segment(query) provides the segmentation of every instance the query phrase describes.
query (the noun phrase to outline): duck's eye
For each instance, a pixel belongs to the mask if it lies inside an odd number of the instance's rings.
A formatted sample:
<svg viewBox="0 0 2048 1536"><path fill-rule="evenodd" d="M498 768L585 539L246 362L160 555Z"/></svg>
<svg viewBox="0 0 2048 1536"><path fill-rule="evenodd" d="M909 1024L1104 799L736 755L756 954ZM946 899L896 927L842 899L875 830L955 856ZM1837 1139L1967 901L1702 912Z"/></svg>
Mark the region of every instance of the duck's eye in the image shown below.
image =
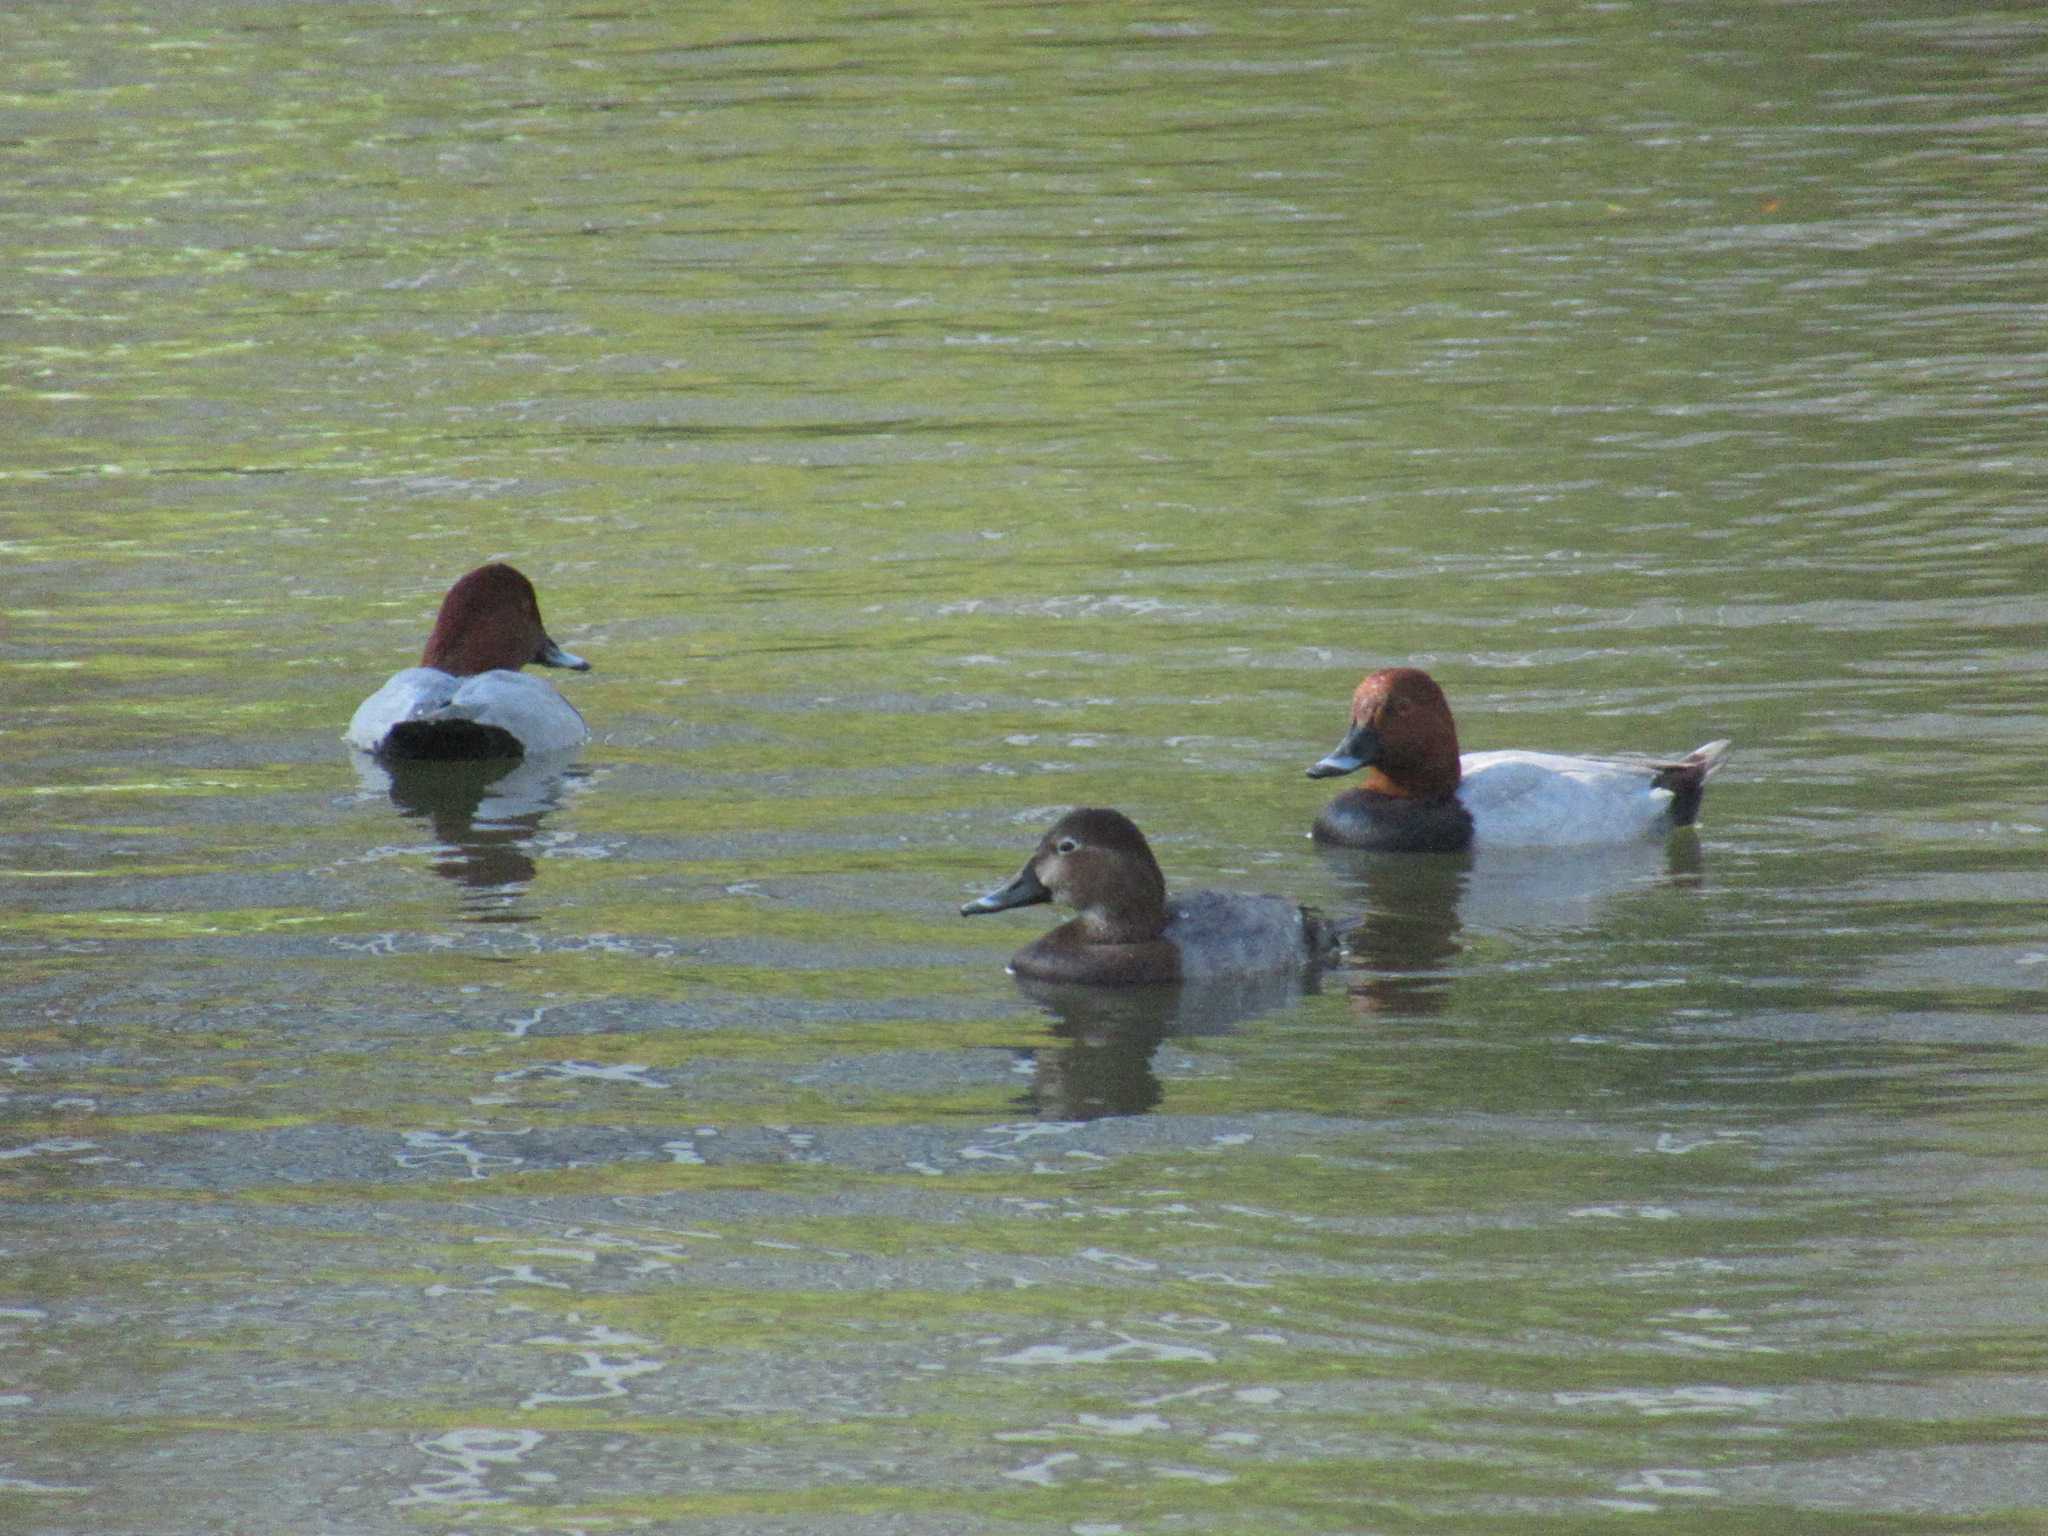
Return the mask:
<svg viewBox="0 0 2048 1536"><path fill-rule="evenodd" d="M1078 841L1071 837L1066 837L1059 840L1055 846L1056 853L1064 855L1074 853L1079 847Z"/></svg>

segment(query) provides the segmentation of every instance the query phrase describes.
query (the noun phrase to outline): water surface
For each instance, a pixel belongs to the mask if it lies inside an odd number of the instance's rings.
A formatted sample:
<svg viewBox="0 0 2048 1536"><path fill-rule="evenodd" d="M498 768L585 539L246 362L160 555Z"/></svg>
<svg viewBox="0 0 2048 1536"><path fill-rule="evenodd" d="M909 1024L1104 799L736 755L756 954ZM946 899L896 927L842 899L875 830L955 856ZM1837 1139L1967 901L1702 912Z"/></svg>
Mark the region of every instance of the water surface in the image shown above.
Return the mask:
<svg viewBox="0 0 2048 1536"><path fill-rule="evenodd" d="M2029 1529L2048 1507L2044 1366L2044 575L2042 94L2048 29L2026 13L1924 5L1539 4L1504 13L1387 6L805 10L68 4L0 16L5 312L0 928L0 1524L40 1533L247 1530L975 1531ZM1320 856L1304 838L1357 675L1397 660L1428 666L1452 693L1466 746L1672 751L1733 737L1698 835L1600 858L1373 861ZM1356 960L1307 991L1096 1004L1021 992L1001 962L1045 926L1035 911L960 923L959 901L1006 878L1059 809L1114 803L1146 827L1173 883L1284 891L1356 920ZM597 669L562 681L597 733L571 769L504 782L394 782L338 745L354 703L416 652L447 582L492 555L534 576L553 632Z"/></svg>

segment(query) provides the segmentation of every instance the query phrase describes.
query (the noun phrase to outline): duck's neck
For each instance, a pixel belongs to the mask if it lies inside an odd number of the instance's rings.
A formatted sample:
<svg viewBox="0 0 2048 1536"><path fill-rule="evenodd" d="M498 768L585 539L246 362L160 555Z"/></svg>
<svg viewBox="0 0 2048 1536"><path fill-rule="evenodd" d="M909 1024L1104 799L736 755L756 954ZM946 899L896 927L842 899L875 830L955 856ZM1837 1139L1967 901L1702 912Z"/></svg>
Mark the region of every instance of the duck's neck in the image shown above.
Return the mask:
<svg viewBox="0 0 2048 1536"><path fill-rule="evenodd" d="M1446 772L1437 764L1427 765L1424 769L1395 779L1378 766L1369 767L1357 782L1356 787L1369 793L1399 799L1438 799L1456 792L1461 777L1455 757Z"/></svg>
<svg viewBox="0 0 2048 1536"><path fill-rule="evenodd" d="M1096 906L1082 910L1074 921L1090 943L1105 944L1129 944L1142 943L1158 938L1167 926L1164 906L1123 904L1115 908Z"/></svg>

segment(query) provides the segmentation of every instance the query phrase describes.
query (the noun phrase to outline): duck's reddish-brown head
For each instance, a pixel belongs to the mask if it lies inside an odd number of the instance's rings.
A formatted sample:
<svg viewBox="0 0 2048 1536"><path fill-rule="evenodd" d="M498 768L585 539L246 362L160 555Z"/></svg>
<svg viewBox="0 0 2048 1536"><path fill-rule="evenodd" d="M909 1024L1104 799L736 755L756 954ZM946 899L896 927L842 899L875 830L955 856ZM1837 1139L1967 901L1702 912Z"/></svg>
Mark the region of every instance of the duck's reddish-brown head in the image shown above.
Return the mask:
<svg viewBox="0 0 2048 1536"><path fill-rule="evenodd" d="M542 623L535 590L528 577L507 563L490 563L469 572L455 583L444 598L420 664L458 676L472 676L495 669L517 670L528 663L586 671L590 663L562 649L549 637Z"/></svg>
<svg viewBox="0 0 2048 1536"><path fill-rule="evenodd" d="M1409 666L1378 670L1364 677L1354 694L1350 728L1338 747L1307 770L1311 779L1367 770L1360 787L1381 794L1404 798L1428 798L1454 793L1460 780L1460 755L1454 720L1442 689L1426 672Z"/></svg>

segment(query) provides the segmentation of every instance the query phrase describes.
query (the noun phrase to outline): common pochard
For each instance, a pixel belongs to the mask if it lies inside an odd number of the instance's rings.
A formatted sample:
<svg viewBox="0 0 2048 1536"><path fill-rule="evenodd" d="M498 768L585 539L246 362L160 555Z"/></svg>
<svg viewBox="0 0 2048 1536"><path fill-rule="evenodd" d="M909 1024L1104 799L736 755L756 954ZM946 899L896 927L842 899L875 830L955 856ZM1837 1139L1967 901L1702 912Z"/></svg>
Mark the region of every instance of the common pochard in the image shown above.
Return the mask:
<svg viewBox="0 0 2048 1536"><path fill-rule="evenodd" d="M1080 913L1014 954L1008 968L1017 976L1038 981L1107 984L1161 983L1307 968L1337 947L1336 931L1315 911L1279 896L1200 891L1169 901L1162 873L1142 833L1127 817L1112 809L1078 808L1066 814L1044 835L1018 875L1006 885L962 907L966 917L1056 900Z"/></svg>
<svg viewBox="0 0 2048 1536"><path fill-rule="evenodd" d="M1514 749L1461 755L1451 710L1439 685L1423 670L1397 666L1368 674L1354 693L1350 728L1336 749L1306 770L1312 779L1366 770L1364 782L1333 799L1314 822L1313 835L1319 842L1359 848L1399 851L1454 851L1470 847L1584 846L1660 837L1698 818L1706 782L1728 757L1730 742L1715 740L1678 759L1567 756Z"/></svg>
<svg viewBox="0 0 2048 1536"><path fill-rule="evenodd" d="M544 629L534 588L527 577L509 564L490 563L469 572L456 582L445 596L419 665L399 671L358 707L343 738L349 746L391 758L489 758L563 751L585 742L589 733L581 714L548 682L519 672L528 663L586 671L590 663L558 646Z"/></svg>

